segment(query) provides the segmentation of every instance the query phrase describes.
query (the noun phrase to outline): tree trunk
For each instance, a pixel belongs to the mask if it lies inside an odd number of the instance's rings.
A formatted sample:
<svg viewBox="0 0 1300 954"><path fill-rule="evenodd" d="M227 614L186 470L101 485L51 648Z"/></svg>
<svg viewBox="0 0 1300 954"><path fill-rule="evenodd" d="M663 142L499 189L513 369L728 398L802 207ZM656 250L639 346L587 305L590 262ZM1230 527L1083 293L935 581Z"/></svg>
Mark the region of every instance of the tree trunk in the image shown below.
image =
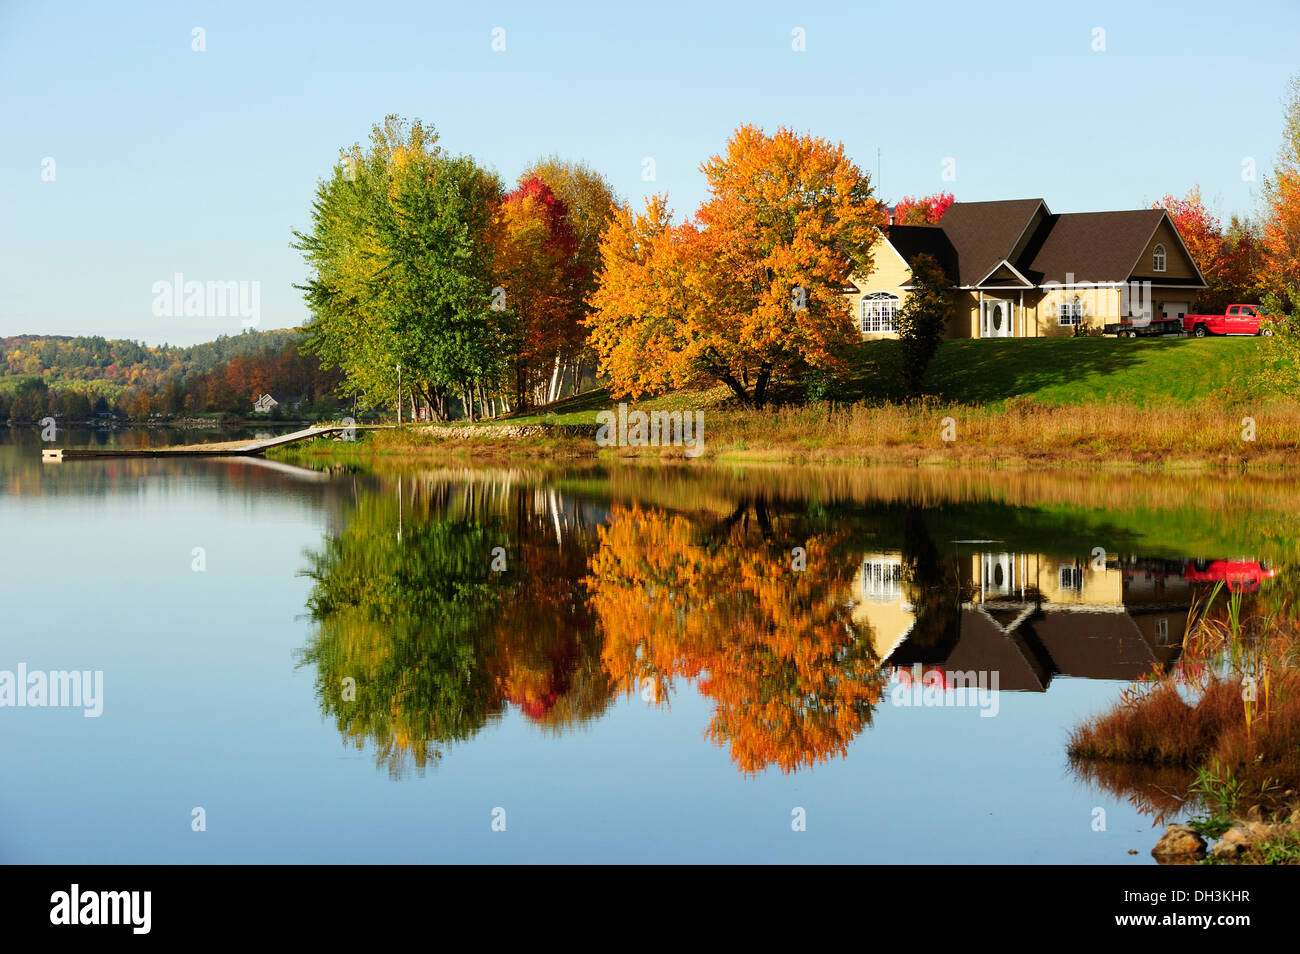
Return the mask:
<svg viewBox="0 0 1300 954"><path fill-rule="evenodd" d="M765 364L760 369L756 377L753 401L753 406L757 409L761 408L765 405L767 388L771 375L771 370L770 366Z"/></svg>
<svg viewBox="0 0 1300 954"><path fill-rule="evenodd" d="M557 351L554 358L553 367L550 384L547 393L547 403L552 403L558 398L557 387L560 381L561 357L559 352Z"/></svg>
<svg viewBox="0 0 1300 954"><path fill-rule="evenodd" d="M714 376L731 388L742 404L747 406L751 403L749 395L744 385L727 371L717 371Z"/></svg>

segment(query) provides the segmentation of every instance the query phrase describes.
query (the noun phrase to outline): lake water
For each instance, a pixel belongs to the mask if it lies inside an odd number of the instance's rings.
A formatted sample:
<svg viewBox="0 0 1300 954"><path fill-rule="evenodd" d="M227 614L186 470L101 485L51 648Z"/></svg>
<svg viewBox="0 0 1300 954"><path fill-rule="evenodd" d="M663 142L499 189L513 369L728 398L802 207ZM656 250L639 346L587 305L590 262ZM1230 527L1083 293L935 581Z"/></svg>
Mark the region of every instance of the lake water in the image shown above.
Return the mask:
<svg viewBox="0 0 1300 954"><path fill-rule="evenodd" d="M1291 482L1239 476L1148 476L634 464L606 469L407 464L394 473L320 472L262 460L91 460L42 465L36 431L0 431L0 680L5 673L103 672L95 717L82 705L0 707L0 861L19 862L749 861L1150 863L1156 823L1179 814L1132 780L1111 783L1073 770L1065 752L1071 728L1113 705L1134 678L1177 669L1189 617L1219 579L1272 606L1296 592L1296 492ZM73 433L60 443L171 441L175 435Z"/></svg>

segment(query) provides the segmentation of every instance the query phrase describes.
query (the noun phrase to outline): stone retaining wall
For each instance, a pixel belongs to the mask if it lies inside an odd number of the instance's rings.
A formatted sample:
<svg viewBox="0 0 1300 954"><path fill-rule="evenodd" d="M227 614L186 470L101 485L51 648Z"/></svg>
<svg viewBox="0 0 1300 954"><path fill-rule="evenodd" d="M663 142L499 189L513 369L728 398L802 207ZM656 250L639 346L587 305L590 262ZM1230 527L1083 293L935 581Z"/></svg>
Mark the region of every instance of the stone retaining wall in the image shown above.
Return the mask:
<svg viewBox="0 0 1300 954"><path fill-rule="evenodd" d="M599 426L594 424L529 424L521 425L499 424L445 425L432 425L419 428L420 432L433 437L456 440L463 439L482 439L509 440L540 436L583 438L594 438Z"/></svg>

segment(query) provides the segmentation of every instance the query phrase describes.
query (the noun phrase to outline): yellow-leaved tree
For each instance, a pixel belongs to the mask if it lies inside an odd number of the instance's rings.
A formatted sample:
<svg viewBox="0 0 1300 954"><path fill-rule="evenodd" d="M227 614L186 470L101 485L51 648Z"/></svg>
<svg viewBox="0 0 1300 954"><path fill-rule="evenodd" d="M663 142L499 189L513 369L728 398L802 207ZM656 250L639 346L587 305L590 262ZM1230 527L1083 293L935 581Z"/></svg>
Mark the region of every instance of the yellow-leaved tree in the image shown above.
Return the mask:
<svg viewBox="0 0 1300 954"><path fill-rule="evenodd" d="M601 282L592 300L591 340L615 394L635 397L709 380L725 383L743 404L762 408L774 379L794 377L810 368L831 369L838 364L838 350L852 340L853 324L843 285L851 274L867 275L871 267L871 250L886 219L867 176L846 156L842 145L782 128L770 136L750 125L735 131L723 152L702 165L711 196L690 222L674 225L664 197L652 197L639 215L626 208L617 213L603 237Z"/></svg>

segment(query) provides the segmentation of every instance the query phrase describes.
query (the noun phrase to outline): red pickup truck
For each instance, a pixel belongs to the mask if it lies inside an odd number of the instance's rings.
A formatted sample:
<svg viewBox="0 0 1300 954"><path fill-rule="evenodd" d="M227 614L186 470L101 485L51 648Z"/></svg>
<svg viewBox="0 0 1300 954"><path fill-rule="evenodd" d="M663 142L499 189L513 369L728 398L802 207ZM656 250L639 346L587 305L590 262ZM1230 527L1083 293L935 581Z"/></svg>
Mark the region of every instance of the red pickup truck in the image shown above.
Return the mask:
<svg viewBox="0 0 1300 954"><path fill-rule="evenodd" d="M1189 314L1183 316L1183 331L1197 337L1205 337L1209 335L1273 335L1273 330L1268 317L1254 304L1233 304L1228 307L1223 315L1211 315Z"/></svg>

